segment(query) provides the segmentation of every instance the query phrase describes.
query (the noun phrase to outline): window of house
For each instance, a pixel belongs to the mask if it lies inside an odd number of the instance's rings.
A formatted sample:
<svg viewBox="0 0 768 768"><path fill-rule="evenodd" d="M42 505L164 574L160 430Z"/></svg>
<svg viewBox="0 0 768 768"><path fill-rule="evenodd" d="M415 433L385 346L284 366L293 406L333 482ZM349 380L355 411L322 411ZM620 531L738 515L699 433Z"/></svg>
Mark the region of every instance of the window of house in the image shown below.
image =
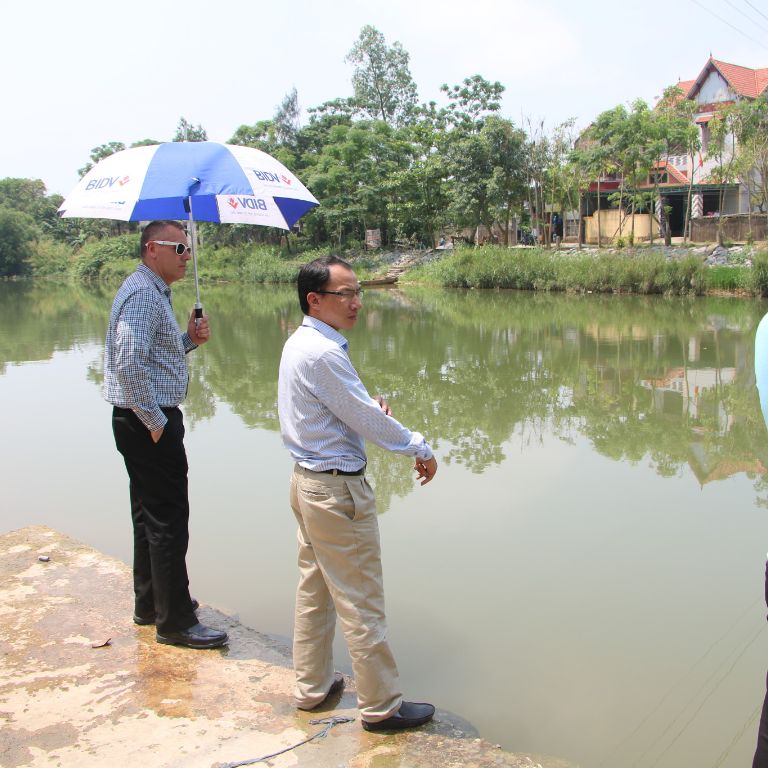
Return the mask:
<svg viewBox="0 0 768 768"><path fill-rule="evenodd" d="M701 123L700 127L701 129L701 152L705 154L708 150L708 146L710 137L710 131L708 122L706 123Z"/></svg>

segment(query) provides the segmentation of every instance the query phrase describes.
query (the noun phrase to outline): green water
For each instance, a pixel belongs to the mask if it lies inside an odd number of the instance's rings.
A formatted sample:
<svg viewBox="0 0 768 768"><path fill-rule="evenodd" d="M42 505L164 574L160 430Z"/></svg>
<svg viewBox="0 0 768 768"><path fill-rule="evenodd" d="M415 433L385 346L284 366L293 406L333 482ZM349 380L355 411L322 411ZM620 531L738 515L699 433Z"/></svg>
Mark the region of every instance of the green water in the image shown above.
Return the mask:
<svg viewBox="0 0 768 768"><path fill-rule="evenodd" d="M369 290L359 325L349 335L351 357L372 394L385 394L399 420L427 435L441 464L435 481L422 489L414 481L409 461L371 448L369 473L379 498L390 635L407 698L431 701L469 722L479 735L547 765L696 767L750 764L768 660L762 585L768 534L768 437L754 389L754 330L768 304L749 300L550 296L503 292L403 289ZM296 576L294 522L286 500L291 463L277 433L276 370L283 341L301 319L292 288L204 285L203 301L211 319L213 341L190 356L191 381L185 412L192 512L189 562L193 594L267 633L290 637ZM112 443L109 406L100 399L101 343L114 289L0 282L0 461L3 467L2 531L36 523L50 525L129 562L130 526L125 473ZM194 301L187 284L173 291L178 316ZM339 663L347 663L339 640Z"/></svg>

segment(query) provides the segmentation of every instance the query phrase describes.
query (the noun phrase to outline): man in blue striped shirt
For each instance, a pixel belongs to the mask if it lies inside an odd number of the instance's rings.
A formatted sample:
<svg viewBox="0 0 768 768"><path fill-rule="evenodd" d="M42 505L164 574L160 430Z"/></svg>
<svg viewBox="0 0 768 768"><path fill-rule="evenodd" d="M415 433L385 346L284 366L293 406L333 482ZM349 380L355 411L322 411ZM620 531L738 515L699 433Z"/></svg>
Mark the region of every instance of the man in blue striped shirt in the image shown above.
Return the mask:
<svg viewBox="0 0 768 768"><path fill-rule="evenodd" d="M130 497L134 535L133 571L135 599L134 622L141 625L155 624L157 642L196 648L215 648L227 643L227 633L201 625L194 613L198 603L189 596L186 562L189 511L183 417L178 406L187 393L188 375L185 355L210 338L208 319L190 315L186 332L181 333L171 306L171 284L184 277L190 256L187 237L182 225L174 221L154 221L144 228L140 243L142 262L118 290L112 308L106 339L103 395L113 406L112 426L117 448L123 457L130 481Z"/></svg>
<svg viewBox="0 0 768 768"><path fill-rule="evenodd" d="M289 500L299 525L298 534L300 579L296 599L293 655L296 674L295 699L299 709L312 710L343 689L344 677L333 669L332 646L337 614L348 644L358 691L358 702L364 729L373 731L411 728L429 722L435 711L431 704L404 701L400 690L398 672L387 638L379 534L374 494L366 478L365 439L389 450L415 458L414 468L424 486L434 477L438 465L425 438L396 421L384 399L370 397L349 359L346 338L339 332L355 326L362 305L360 285L350 265L332 255L314 261L300 269L298 280L299 301L304 315L303 323L286 342L279 367L278 406L282 437L295 463Z"/></svg>

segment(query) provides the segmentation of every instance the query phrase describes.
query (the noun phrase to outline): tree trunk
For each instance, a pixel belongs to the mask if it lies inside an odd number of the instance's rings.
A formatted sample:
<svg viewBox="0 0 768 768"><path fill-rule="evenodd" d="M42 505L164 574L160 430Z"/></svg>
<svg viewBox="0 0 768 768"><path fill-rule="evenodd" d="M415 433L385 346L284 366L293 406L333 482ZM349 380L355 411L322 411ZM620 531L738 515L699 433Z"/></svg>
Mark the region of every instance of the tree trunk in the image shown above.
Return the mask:
<svg viewBox="0 0 768 768"><path fill-rule="evenodd" d="M692 192L694 173L694 168L695 158L693 153L691 153L691 164L689 184L688 195L684 227L684 242L688 243L690 239L692 197Z"/></svg>
<svg viewBox="0 0 768 768"><path fill-rule="evenodd" d="M618 234L621 238L623 234L623 223L624 219L623 210L624 212L623 206L624 198L623 200L624 184L624 177L622 172L621 186L620 184L619 211L619 223Z"/></svg>
<svg viewBox="0 0 768 768"><path fill-rule="evenodd" d="M725 192L725 184L722 184L720 189L718 218L717 237L717 242L719 246L724 246L723 229L723 211Z"/></svg>
<svg viewBox="0 0 768 768"><path fill-rule="evenodd" d="M598 175L597 188L597 212L598 246L599 250L602 246L601 237L601 207L600 184L600 178Z"/></svg>

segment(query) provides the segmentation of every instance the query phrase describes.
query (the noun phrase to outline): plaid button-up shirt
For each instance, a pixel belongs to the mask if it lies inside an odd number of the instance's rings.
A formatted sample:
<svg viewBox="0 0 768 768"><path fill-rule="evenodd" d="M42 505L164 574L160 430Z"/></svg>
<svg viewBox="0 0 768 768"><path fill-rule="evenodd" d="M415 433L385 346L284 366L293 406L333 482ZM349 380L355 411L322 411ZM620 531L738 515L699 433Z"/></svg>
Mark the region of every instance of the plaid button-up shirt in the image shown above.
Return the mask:
<svg viewBox="0 0 768 768"><path fill-rule="evenodd" d="M178 406L187 394L188 372L185 354L196 347L186 332L182 333L174 315L171 304L171 290L162 279L142 263L124 282L118 291L113 303L105 344L103 397L115 406L132 409L149 431L160 429L168 420L160 408Z"/></svg>

